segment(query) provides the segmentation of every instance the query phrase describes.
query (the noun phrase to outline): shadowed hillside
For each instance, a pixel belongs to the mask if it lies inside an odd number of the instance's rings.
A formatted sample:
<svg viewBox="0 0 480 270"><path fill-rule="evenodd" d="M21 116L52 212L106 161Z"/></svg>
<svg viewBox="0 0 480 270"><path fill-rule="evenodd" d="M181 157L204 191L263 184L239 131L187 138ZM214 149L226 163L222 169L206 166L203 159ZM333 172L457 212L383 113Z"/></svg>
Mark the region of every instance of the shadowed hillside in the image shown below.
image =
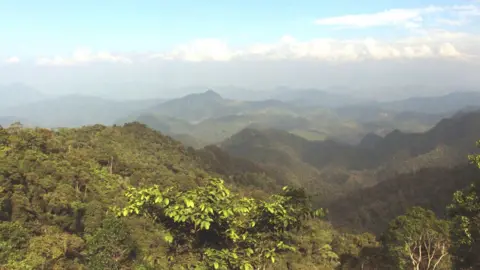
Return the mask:
<svg viewBox="0 0 480 270"><path fill-rule="evenodd" d="M454 168L428 168L420 170L416 173L402 174L382 182L372 187L356 191L338 199L330 203L327 208L331 210L330 219L334 226L343 228L348 230L367 231L379 234L383 232L386 228L391 219L403 213L412 206L419 206L431 209L440 217L445 217L445 208L452 200L452 194L457 190L463 189L480 178L480 172L476 166L461 165ZM464 164L468 162L464 159Z"/></svg>
<svg viewBox="0 0 480 270"><path fill-rule="evenodd" d="M245 129L223 142L220 146L231 154L263 163L279 164L289 167L294 159L319 169L327 167L339 167L351 170L375 169L383 166L400 164L414 158L433 153L442 154L441 149L452 150L463 156L474 147L467 143L473 141L477 133L475 129L467 130L457 136L458 140L449 140L448 132L453 133L464 125L470 126L479 120L479 115L470 115L461 119L450 119L443 121L433 129L425 133L411 134L395 131L389 134L384 138L374 135L367 135L363 143L358 146L347 145L330 140L324 141L310 141L285 131L271 129L263 130L258 130L250 128Z"/></svg>
<svg viewBox="0 0 480 270"><path fill-rule="evenodd" d="M367 135L360 146L353 146L330 141L309 141L287 132L271 129L265 130L245 129L222 143L221 148L232 155L252 160L284 175L293 180L296 184L308 187L311 192L318 195L318 202L325 202L343 194L384 181L388 181L400 174L406 174L418 172L424 168L451 168L464 163L465 156L475 150L474 142L480 135L480 113L474 112L443 120L430 130L424 133L403 133L399 131L391 132L384 138L374 135Z"/></svg>

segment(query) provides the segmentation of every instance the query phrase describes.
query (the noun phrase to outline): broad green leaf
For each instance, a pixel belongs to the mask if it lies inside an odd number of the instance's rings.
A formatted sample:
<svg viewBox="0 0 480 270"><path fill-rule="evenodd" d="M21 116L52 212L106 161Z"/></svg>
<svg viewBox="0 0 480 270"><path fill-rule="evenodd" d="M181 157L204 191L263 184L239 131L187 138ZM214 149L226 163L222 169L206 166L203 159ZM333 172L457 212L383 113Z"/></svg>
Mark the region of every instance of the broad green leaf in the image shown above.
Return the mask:
<svg viewBox="0 0 480 270"><path fill-rule="evenodd" d="M165 241L170 244L171 243L173 242L173 236L169 233L165 235L164 238Z"/></svg>

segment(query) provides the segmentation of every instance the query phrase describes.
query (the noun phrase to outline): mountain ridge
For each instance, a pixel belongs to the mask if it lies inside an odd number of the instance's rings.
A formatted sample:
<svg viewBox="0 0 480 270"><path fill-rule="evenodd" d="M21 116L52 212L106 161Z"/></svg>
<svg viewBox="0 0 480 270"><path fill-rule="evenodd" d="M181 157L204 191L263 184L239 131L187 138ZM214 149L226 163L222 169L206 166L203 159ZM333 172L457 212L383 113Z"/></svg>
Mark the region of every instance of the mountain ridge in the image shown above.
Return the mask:
<svg viewBox="0 0 480 270"><path fill-rule="evenodd" d="M417 172L425 168L453 168L461 164L465 156L476 150L474 142L478 139L480 132L480 112L472 112L456 118L449 118L441 121L434 127L425 133L405 133L395 130L383 138L376 134L368 147L364 145L353 146L340 143L331 140L321 141L309 141L288 132L271 129L263 130L245 129L221 143L220 147L229 154L254 161L269 167L276 168L294 179L296 183L305 186L311 186L310 190L319 190L319 186L327 184L336 191L341 190L347 193L363 187L374 186L378 183L389 180L397 175ZM348 187L342 186L348 182Z"/></svg>
<svg viewBox="0 0 480 270"><path fill-rule="evenodd" d="M5 85L0 85L0 109L12 107L20 105L28 104L40 101L48 98L48 96L37 90L33 88L23 84L19 83L15 83L11 84Z"/></svg>

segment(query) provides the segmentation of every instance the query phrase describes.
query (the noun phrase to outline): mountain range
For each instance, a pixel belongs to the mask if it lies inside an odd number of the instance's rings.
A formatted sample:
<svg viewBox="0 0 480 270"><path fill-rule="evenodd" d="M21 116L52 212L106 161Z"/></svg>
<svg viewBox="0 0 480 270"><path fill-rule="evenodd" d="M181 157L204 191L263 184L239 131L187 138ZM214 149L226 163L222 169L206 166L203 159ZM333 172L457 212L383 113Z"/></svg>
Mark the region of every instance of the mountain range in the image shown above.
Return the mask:
<svg viewBox="0 0 480 270"><path fill-rule="evenodd" d="M391 102L373 102L351 99L339 101L339 94L330 100L314 97L326 95L305 90L298 99L295 93L272 99L245 101L225 98L212 90L169 100L114 101L85 95L71 95L58 97L34 96L30 100L10 102L16 106L1 107L0 125L5 126L16 121L32 126L55 127L84 126L80 128L0 128L0 153L6 162L0 162L3 181L0 185L0 239L8 242L7 251L0 251L0 263L11 263L10 254L23 263L37 263L28 259L38 255L32 247L38 240L51 246L78 243L76 259L65 258L54 263L61 269L69 268L64 263L91 263L79 259L86 254L94 259L91 250L98 243L90 239L103 239L109 225L103 221L112 205L125 205L128 200L117 195L127 190L142 189L146 192L169 186L183 190L199 188L211 177L221 177L232 192L258 200L264 200L274 193L292 189L300 199L312 199L314 208L328 208L327 220L318 222L308 221L300 232L293 234L296 246L309 251L293 259L284 257L287 269L292 265L318 265L317 256L310 256L317 246L322 246L322 254L330 254L337 265L348 268L347 260L357 260L365 249L381 252L373 234L379 236L387 231L392 220L415 206L431 209L437 216L446 218L445 210L456 190L463 189L480 177L480 171L467 162L466 156L477 151L475 142L480 136L480 112L475 93L456 93L445 96L417 99L427 105L421 108L414 99ZM133 217L120 227L114 227L110 233L116 237L118 228L129 231L136 248L145 254L163 256L159 261L167 261L163 232L141 217ZM21 233L30 244L13 246L11 231ZM437 99L442 109L431 105ZM124 263L135 264L134 260L124 259Z"/></svg>
<svg viewBox="0 0 480 270"><path fill-rule="evenodd" d="M0 118L0 126L19 120L30 125L29 119L37 120L34 124L54 127L76 125L89 125L91 121L108 124L120 124L137 121L170 136L186 145L195 147L215 170L221 170L227 160L231 160L230 171L237 171L241 181L270 189L278 185L290 185L307 187L310 192L315 195L315 202L319 205L339 210L335 213L346 213L340 217L333 214L330 219L337 225L347 224L357 229L377 232L383 229L388 218L374 222L370 221L373 211L383 211L385 217L395 216L409 204L404 203L402 207L390 210L391 203L382 204L389 209L381 210L376 202L383 199L368 194L370 200L360 201L369 192L390 196L391 200L402 200L408 195L387 194L408 188L414 202L434 201L433 197L418 201L418 192L434 183L443 192L447 193L470 180L469 176L457 183L425 180L425 185L414 185L421 177L433 179L440 169L446 175L452 175L466 164L465 156L475 150L474 142L478 139L480 132L480 115L475 104L467 105L455 113L438 114L421 112L385 110L378 106L368 106L360 104L333 108L302 106L278 100L250 101L240 101L225 99L214 91L209 91L167 101L113 101L92 97L70 95L42 100L5 109L5 115ZM244 170L254 171L256 176L266 174L267 178L260 181L245 177ZM353 133L357 137L355 145L341 137ZM356 213L354 205L362 205L362 213ZM308 133L321 134L312 140ZM440 205L447 203L448 198L442 198ZM118 115L129 115L119 120ZM399 129L403 125L410 128ZM325 128L322 134L319 127Z"/></svg>
<svg viewBox="0 0 480 270"><path fill-rule="evenodd" d="M4 109L31 103L36 102L47 99L48 96L32 88L20 83L5 85L0 85L0 109Z"/></svg>
<svg viewBox="0 0 480 270"><path fill-rule="evenodd" d="M450 200L452 192L463 187L479 174L474 170L469 169L466 156L476 151L475 141L480 137L480 111L459 114L442 120L429 130L422 133L406 133L396 130L383 137L373 134L367 134L359 145L354 146L330 140L324 141L310 141L285 131L271 129L267 130L245 129L221 143L219 147L231 155L254 161L264 168L277 172L277 177L285 183L306 187L315 195L317 204L336 210L331 218L333 223L340 226L346 224L357 229L378 232L384 230L388 221L411 206L420 204L441 212ZM426 192L429 188L448 195L437 199L431 190ZM371 221L376 216L381 216L382 220ZM438 203L437 207L430 207L432 203Z"/></svg>
<svg viewBox="0 0 480 270"><path fill-rule="evenodd" d="M191 94L169 100L159 99L115 101L92 96L81 95L47 96L29 87L19 84L0 87L3 98L0 109L1 124L5 126L16 121L44 127L75 127L94 124L121 124L134 121L142 122L155 129L177 138L186 144L198 148L211 144L217 144L246 128L283 130L311 141L322 141L332 139L338 142L356 145L360 143L365 135L373 133L383 137L394 130L400 130L404 132L425 132L442 119L451 116L461 110L475 110L480 102L480 94L475 92L457 92L437 97L422 97L390 102L377 102L360 99L313 89L295 89L280 87L271 91L258 92L264 99L252 101L245 101L225 98L213 90ZM243 91L244 89L228 88L232 91Z"/></svg>
<svg viewBox="0 0 480 270"><path fill-rule="evenodd" d="M27 98L21 101L17 101L12 97L18 97L15 95L10 95L9 99L3 100L3 104L0 108L0 117L4 118L4 122L10 122L18 121L32 123L30 124L45 127L76 127L86 125L91 125L96 123L112 125L118 117L132 113L161 102L157 100L114 101L91 96L77 95L72 95L48 97L41 95L35 95L31 98ZM29 94L22 90L21 95L29 96Z"/></svg>
<svg viewBox="0 0 480 270"><path fill-rule="evenodd" d="M143 121L158 130L173 135L189 135L206 144L212 144L220 142L246 127L282 129L310 140L324 140L330 138L334 138L338 141L354 144L358 144L366 134L373 132L381 135L385 135L392 130L399 129L406 132L419 132L426 131L443 118L450 116L463 108L476 105L476 98L479 93L457 93L461 96L470 96L469 100L465 98L463 103L456 103L459 99L455 94L438 98L442 100L452 98L452 103L448 108L441 112L412 111L400 111L388 108L390 103L367 103L356 100L346 100L344 104L339 103L339 95L332 95L337 102L332 102L327 105L323 105L328 99L320 102L314 98L315 89L302 91L282 100L272 99L257 101L243 101L226 99L211 89L203 93L192 94L176 99L170 100L119 120L115 123L120 124L135 120ZM302 92L310 103L297 100L296 95L302 96ZM326 96L324 92L318 91L320 96ZM431 97L432 103L438 97Z"/></svg>

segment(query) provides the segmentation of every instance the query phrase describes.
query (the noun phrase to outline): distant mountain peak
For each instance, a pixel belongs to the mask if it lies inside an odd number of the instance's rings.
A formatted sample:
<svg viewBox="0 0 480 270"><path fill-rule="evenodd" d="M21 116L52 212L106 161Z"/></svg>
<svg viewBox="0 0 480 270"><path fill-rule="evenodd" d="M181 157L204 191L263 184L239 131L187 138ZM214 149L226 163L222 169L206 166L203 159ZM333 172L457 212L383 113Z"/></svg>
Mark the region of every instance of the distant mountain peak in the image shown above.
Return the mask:
<svg viewBox="0 0 480 270"><path fill-rule="evenodd" d="M198 100L198 99L203 100L213 100L218 101L223 100L223 97L218 93L210 89L206 91L198 93L194 93L184 96L183 98L177 99L176 100L180 100L184 99L189 100L193 99ZM176 101L175 100L171 100L174 101Z"/></svg>
<svg viewBox="0 0 480 270"><path fill-rule="evenodd" d="M15 83L7 85L0 85L0 97L1 95L0 104L0 109L4 109L8 107L13 107L18 105L22 105L39 101L46 98L44 94L24 84L20 83Z"/></svg>
<svg viewBox="0 0 480 270"><path fill-rule="evenodd" d="M222 99L222 96L218 93L210 89L209 89L203 93L202 94L202 95L214 98L218 98Z"/></svg>
<svg viewBox="0 0 480 270"><path fill-rule="evenodd" d="M211 89L209 89L203 93L208 94L209 94L220 95Z"/></svg>
<svg viewBox="0 0 480 270"><path fill-rule="evenodd" d="M394 130L387 134L385 137L386 140L393 140L397 139L397 138L402 136L406 134L404 133L398 129L394 129Z"/></svg>
<svg viewBox="0 0 480 270"><path fill-rule="evenodd" d="M366 134L359 144L360 147L372 148L376 146L377 144L383 140L383 138L377 134L375 133L369 133L367 134Z"/></svg>

